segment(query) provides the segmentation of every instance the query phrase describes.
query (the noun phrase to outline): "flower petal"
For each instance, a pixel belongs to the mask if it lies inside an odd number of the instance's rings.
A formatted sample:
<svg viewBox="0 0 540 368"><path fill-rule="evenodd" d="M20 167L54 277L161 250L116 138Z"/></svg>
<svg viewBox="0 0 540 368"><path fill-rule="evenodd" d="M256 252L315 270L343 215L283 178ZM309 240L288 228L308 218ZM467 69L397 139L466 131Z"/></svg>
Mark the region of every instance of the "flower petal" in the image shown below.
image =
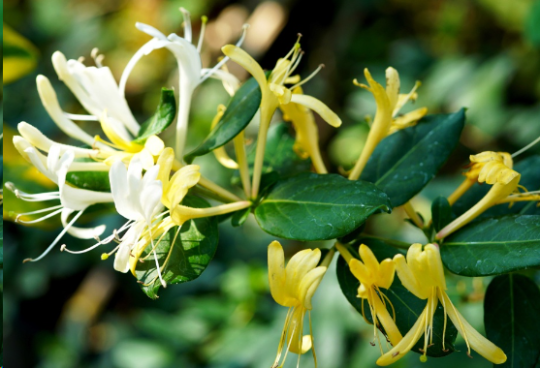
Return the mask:
<svg viewBox="0 0 540 368"><path fill-rule="evenodd" d="M287 297L284 290L286 274L285 275L284 256L283 248L280 243L274 240L268 247L268 275L271 294L274 300L280 305L287 306Z"/></svg>
<svg viewBox="0 0 540 368"><path fill-rule="evenodd" d="M311 96L300 94L293 94L291 97L291 102L297 103L302 105L314 111L320 115L327 123L334 127L339 127L342 123L341 119L330 109L324 103L317 99Z"/></svg>
<svg viewBox="0 0 540 368"><path fill-rule="evenodd" d="M440 294L443 298L447 313L454 325L459 332L469 343L472 349L477 352L486 359L495 364L503 364L507 359L505 353L498 347L475 330L463 317L455 307L448 296L445 292L441 292Z"/></svg>

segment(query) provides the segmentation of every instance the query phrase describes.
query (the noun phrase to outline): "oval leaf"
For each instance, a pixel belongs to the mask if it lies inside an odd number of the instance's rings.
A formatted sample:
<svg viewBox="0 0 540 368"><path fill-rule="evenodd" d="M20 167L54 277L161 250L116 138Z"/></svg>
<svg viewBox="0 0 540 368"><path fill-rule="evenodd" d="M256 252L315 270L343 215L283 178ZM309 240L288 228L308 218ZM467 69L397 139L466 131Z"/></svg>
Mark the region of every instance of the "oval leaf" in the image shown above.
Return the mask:
<svg viewBox="0 0 540 368"><path fill-rule="evenodd" d="M474 222L447 238L441 247L441 255L443 262L448 269L454 273L465 276L482 276L495 275L526 268L540 266L540 216L518 215L512 215L503 217L486 219Z"/></svg>
<svg viewBox="0 0 540 368"><path fill-rule="evenodd" d="M418 299L404 287L397 276L389 290L384 289L380 290L389 298L395 311L396 324L402 335L406 334L412 327L426 306L426 300ZM368 303L363 299L357 297L360 282L351 272L343 257L339 257L336 268L338 281L341 289L347 300L360 314L364 313L364 317L372 324L372 319ZM451 321L447 320L446 332L444 336L447 351L443 351L442 343L444 323L444 309L439 302L434 318L433 345L427 349L427 355L435 357L447 355L454 351L454 345L457 335L457 331ZM391 258L398 253L406 254L380 240L371 238L361 238L358 244L362 243L368 245L375 255L379 262L387 258ZM412 350L420 353L425 340L421 338ZM357 251L358 247L348 248L355 257L359 258ZM391 306L388 310L391 316L393 312ZM385 333L380 325L378 329Z"/></svg>
<svg viewBox="0 0 540 368"><path fill-rule="evenodd" d="M174 244L171 244L177 230L177 226L170 230L156 248L159 265L162 265L170 252L170 258L166 267L162 272L163 279L169 284L177 284L194 280L200 276L212 259L217 248L218 240L218 223L216 217L206 217L188 221L182 225L178 236ZM156 299L158 290L161 286L153 256L150 256L145 262L138 265L136 271L137 279L148 286L142 285L142 290L152 299ZM210 206L206 201L198 197L189 196L184 199L183 204L192 207L202 208ZM151 246L148 246L146 255L151 251Z"/></svg>
<svg viewBox="0 0 540 368"><path fill-rule="evenodd" d="M501 348L507 356L507 362L496 367L531 368L537 367L540 360L540 321L538 314L540 307L540 291L533 281L522 275L511 274L496 277L490 284L486 293L484 307L484 319L487 338Z"/></svg>
<svg viewBox="0 0 540 368"><path fill-rule="evenodd" d="M109 173L105 171L76 171L72 172L68 172L66 176L66 182L76 187L89 190L103 192L110 192L111 190L109 178Z"/></svg>
<svg viewBox="0 0 540 368"><path fill-rule="evenodd" d="M161 134L174 121L176 113L176 100L173 89L162 88L161 93L161 97L155 114L147 121L141 125L139 133L133 142L140 144L144 144L149 136Z"/></svg>
<svg viewBox="0 0 540 368"><path fill-rule="evenodd" d="M334 174L322 175L310 173L305 173L290 178L278 181L276 185L269 189L268 194L264 200L256 207L255 216L262 229L270 234L283 238L301 240L325 240L344 236L359 226L371 215L380 210L390 212L390 205L387 195L373 184L361 181L351 181Z"/></svg>
<svg viewBox="0 0 540 368"><path fill-rule="evenodd" d="M459 141L465 120L465 114L463 109L455 113L450 114L428 115L415 126L401 130L383 139L374 151L361 175L361 179L374 183L387 193L394 208L405 203L422 190L434 177L456 146Z"/></svg>
<svg viewBox="0 0 540 368"><path fill-rule="evenodd" d="M255 78L251 78L244 83L231 99L223 116L204 142L200 144L197 148L184 156L184 160L190 164L194 159L226 144L244 130L251 120L259 108L261 101L261 90Z"/></svg>

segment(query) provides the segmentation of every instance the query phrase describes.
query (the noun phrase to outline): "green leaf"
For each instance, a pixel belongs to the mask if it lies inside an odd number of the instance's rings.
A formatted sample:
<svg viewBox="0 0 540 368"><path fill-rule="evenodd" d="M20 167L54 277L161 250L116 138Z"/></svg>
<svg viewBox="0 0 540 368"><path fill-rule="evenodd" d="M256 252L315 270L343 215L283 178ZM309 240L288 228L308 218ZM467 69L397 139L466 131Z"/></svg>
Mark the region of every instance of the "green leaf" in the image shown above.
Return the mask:
<svg viewBox="0 0 540 368"><path fill-rule="evenodd" d="M432 222L434 230L437 232L439 231L452 221L452 210L450 205L448 201L445 197L440 196L434 200L431 207L432 215Z"/></svg>
<svg viewBox="0 0 540 368"><path fill-rule="evenodd" d="M262 173L267 174L271 181L279 177L282 178L298 174L298 173L310 171L311 163L311 159L302 159L294 152L293 148L295 140L289 132L289 128L288 124L282 122L273 125L269 128L265 150ZM250 169L250 174L252 174L256 151L256 141L249 147L248 158L248 162Z"/></svg>
<svg viewBox="0 0 540 368"><path fill-rule="evenodd" d="M412 327L426 306L427 302L416 297L405 288L401 283L398 277L396 276L392 285L388 290L382 289L382 292L388 297L394 308L396 316L396 324L402 335L405 335ZM353 307L361 314L363 309L366 320L373 324L368 302L357 297L357 291L360 283L351 272L343 257L339 257L336 268L338 281L341 289L346 298ZM454 351L454 343L457 336L457 331L451 322L447 320L446 332L444 335L445 347L449 351L443 351L442 344L444 321L444 309L439 302L434 318L434 322L433 345L427 349L427 355L435 357L447 355ZM368 245L380 262L386 258L390 258L399 253L406 254L403 252L393 247L381 240L372 238L361 238L358 242ZM413 351L419 352L423 348L424 340L422 337L414 347ZM359 258L356 245L354 249L350 249L352 254L357 258ZM392 313L392 308L390 307L388 312Z"/></svg>
<svg viewBox="0 0 540 368"><path fill-rule="evenodd" d="M15 31L5 24L3 24L3 83L6 84L16 80L31 72L35 67L37 63L38 51L35 46Z"/></svg>
<svg viewBox="0 0 540 368"><path fill-rule="evenodd" d="M540 20L540 0L536 0L532 5L528 13L528 18L527 18L524 31L525 35L531 43L537 47L540 47L540 26L539 28Z"/></svg>
<svg viewBox="0 0 540 368"><path fill-rule="evenodd" d="M147 121L141 125L138 136L134 140L135 143L144 144L151 135L157 135L163 132L168 127L169 127L174 120L176 115L176 98L172 89L162 88L161 93L161 97L155 114Z"/></svg>
<svg viewBox="0 0 540 368"><path fill-rule="evenodd" d="M380 210L390 212L390 205L387 195L373 184L361 181L351 181L335 174L322 175L310 173L305 173L290 178L281 180L269 190L267 195L256 208L255 217L263 230L273 235L283 238L301 240L325 240L344 236L359 226L371 215Z"/></svg>
<svg viewBox="0 0 540 368"><path fill-rule="evenodd" d="M245 129L259 108L261 101L261 90L255 78L251 78L244 83L231 99L222 117L206 139L199 146L189 153L184 156L184 160L189 164L196 158L224 145L230 141Z"/></svg>
<svg viewBox="0 0 540 368"><path fill-rule="evenodd" d="M540 155L534 155L520 161L514 165L514 170L521 174L520 184L530 191L540 190L540 159ZM484 185L476 184L471 188L461 197L456 202L452 207L453 212L457 217L464 213L480 200L490 189L492 185L482 184ZM514 214L523 213L540 215L540 210L537 210L534 204L532 205L526 202L516 202L511 207L507 204L502 204L492 207L479 216L478 219L504 215L509 214Z"/></svg>
<svg viewBox="0 0 540 368"><path fill-rule="evenodd" d="M517 270L540 266L540 216L518 215L511 215L502 217L486 219L474 222L447 238L441 247L441 254L442 260L446 267L454 273L465 276L482 276L495 275Z"/></svg>
<svg viewBox="0 0 540 368"><path fill-rule="evenodd" d="M109 173L104 171L81 171L79 172L76 171L72 172L68 172L66 176L66 182L76 187L89 190L103 192L109 192L111 191L109 179Z"/></svg>
<svg viewBox="0 0 540 368"><path fill-rule="evenodd" d="M234 227L238 227L244 224L247 219L249 216L251 210L250 208L246 208L246 209L238 211L236 211L233 215L231 219L232 226Z"/></svg>
<svg viewBox="0 0 540 368"><path fill-rule="evenodd" d="M170 251L170 259L162 274L167 284L177 284L192 281L199 277L206 268L214 256L218 242L218 223L216 217L206 217L188 221L182 225L178 236L174 244L171 244L179 227L172 228L164 237L157 247L156 251L159 264L162 266ZM137 279L148 286L141 285L143 292L152 299L158 299L157 293L161 285L153 256L150 256L145 262L138 265L136 271ZM206 201L198 197L187 196L182 203L191 207L204 208L210 206ZM151 251L151 245L146 249L146 254Z"/></svg>
<svg viewBox="0 0 540 368"><path fill-rule="evenodd" d="M522 275L511 274L494 277L487 290L484 305L484 319L487 338L503 350L507 357L507 362L496 367L531 368L537 367L540 360L540 319L538 315L540 308L540 291L533 281Z"/></svg>
<svg viewBox="0 0 540 368"><path fill-rule="evenodd" d="M465 120L465 113L463 109L455 113L449 114L429 115L422 119L416 126L404 129L392 134L381 141L370 158L360 178L374 183L387 193L394 208L405 203L422 190L436 174L445 162L458 143Z"/></svg>

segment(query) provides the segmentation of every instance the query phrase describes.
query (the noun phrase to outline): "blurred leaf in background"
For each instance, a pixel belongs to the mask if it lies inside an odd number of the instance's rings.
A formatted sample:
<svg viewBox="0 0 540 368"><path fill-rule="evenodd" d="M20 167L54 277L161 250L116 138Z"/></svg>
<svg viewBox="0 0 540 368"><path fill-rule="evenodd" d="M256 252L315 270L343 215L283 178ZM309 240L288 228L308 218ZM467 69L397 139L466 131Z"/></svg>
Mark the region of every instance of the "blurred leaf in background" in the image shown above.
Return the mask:
<svg viewBox="0 0 540 368"><path fill-rule="evenodd" d="M34 69L37 63L38 50L26 39L20 35L4 23L3 26L3 83L5 84L10 83L26 75Z"/></svg>

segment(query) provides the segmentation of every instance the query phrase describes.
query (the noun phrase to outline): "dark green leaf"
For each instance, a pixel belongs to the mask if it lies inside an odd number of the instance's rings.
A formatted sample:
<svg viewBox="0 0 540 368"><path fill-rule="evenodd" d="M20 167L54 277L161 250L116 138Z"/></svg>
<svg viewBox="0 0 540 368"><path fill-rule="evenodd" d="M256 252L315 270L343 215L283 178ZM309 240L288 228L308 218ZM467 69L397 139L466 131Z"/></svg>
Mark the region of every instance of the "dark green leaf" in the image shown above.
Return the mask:
<svg viewBox="0 0 540 368"><path fill-rule="evenodd" d="M66 182L76 187L89 190L104 192L109 192L111 191L108 172L102 171L81 171L79 172L68 172L66 176Z"/></svg>
<svg viewBox="0 0 540 368"><path fill-rule="evenodd" d="M169 127L174 120L176 115L176 100L173 89L162 88L160 100L156 111L152 118L142 124L138 134L134 141L135 143L144 144L149 136L161 134L167 127Z"/></svg>
<svg viewBox="0 0 540 368"><path fill-rule="evenodd" d="M246 221L249 216L251 210L250 208L246 208L246 209L238 211L234 213L231 219L232 226L234 227L238 227L242 225Z"/></svg>
<svg viewBox="0 0 540 368"><path fill-rule="evenodd" d="M362 174L361 179L377 184L388 195L394 208L405 203L422 190L436 174L447 159L458 143L465 120L465 114L463 109L455 113L450 114L430 115L421 120L416 126L401 130L383 139L372 154Z"/></svg>
<svg viewBox="0 0 540 368"><path fill-rule="evenodd" d="M432 215L432 221L433 227L437 233L441 229L452 221L452 210L450 205L448 201L445 197L440 196L434 200L431 207Z"/></svg>
<svg viewBox="0 0 540 368"><path fill-rule="evenodd" d="M380 210L390 212L390 205L387 195L373 184L361 181L351 181L334 174L321 175L310 173L305 173L290 178L281 180L268 191L268 195L260 202L255 211L255 217L263 230L273 235L288 239L305 240L323 240L336 238L346 235L359 226L371 215Z"/></svg>
<svg viewBox="0 0 540 368"><path fill-rule="evenodd" d="M504 217L484 219L470 224L447 238L441 247L441 256L444 264L451 271L462 276L482 276L495 275L526 268L540 266L540 216L518 215L509 215Z"/></svg>
<svg viewBox="0 0 540 368"><path fill-rule="evenodd" d="M426 306L427 302L417 298L404 287L397 276L389 290L382 289L382 292L388 297L394 308L396 316L396 324L402 335L405 335L412 327ZM368 302L357 297L357 291L360 283L351 272L343 257L339 257L337 264L337 275L339 284L344 295L354 308L361 314L363 308L365 318L373 324ZM444 309L439 303L434 318L433 346L429 347L427 351L427 356L444 356L449 354L454 351L454 343L457 336L457 331L451 322L447 319L447 325L446 332L444 336L445 342L445 347L448 351L443 351L442 344L444 321ZM386 258L390 258L399 253L404 253L381 240L370 238L363 238L358 242L368 245L380 262ZM422 337L412 350L419 352L425 342ZM357 246L353 249L349 248L354 256L358 258ZM392 313L392 309L388 308L389 312ZM384 332L380 325L380 330Z"/></svg>
<svg viewBox="0 0 540 368"><path fill-rule="evenodd" d="M528 12L528 16L526 22L524 31L525 35L531 43L537 47L540 47L540 26L539 28L540 20L540 0L536 0L532 5Z"/></svg>
<svg viewBox="0 0 540 368"><path fill-rule="evenodd" d="M510 274L496 277L490 284L486 293L484 306L485 310L484 317L487 338L503 350L507 356L507 362L496 367L529 368L537 367L540 357L540 319L538 314L540 310L540 291L533 281L522 275Z"/></svg>
<svg viewBox="0 0 540 368"><path fill-rule="evenodd" d="M231 99L223 116L204 142L200 144L197 148L184 156L184 160L189 164L196 158L224 145L230 141L246 128L260 106L261 100L261 93L260 88L257 82L254 78L249 78L234 95Z"/></svg>
<svg viewBox="0 0 540 368"><path fill-rule="evenodd" d="M268 132L263 163L263 174L269 174L273 172L278 173L280 177L285 177L298 174L299 173L309 171L311 167L311 159L301 159L294 151L293 148L295 140L289 132L289 126L283 122L272 125ZM255 142L251 147L248 157L248 162L250 166L250 172L252 172L252 168L255 160L256 146Z"/></svg>
<svg viewBox="0 0 540 368"><path fill-rule="evenodd" d="M540 190L540 159L540 155L534 155L520 161L514 165L514 169L521 174L520 184L530 191ZM482 184L484 185L476 184L471 188L460 198L456 202L452 207L453 212L457 217L464 213L480 200L490 189L492 185ZM485 218L499 216L507 214L516 214L520 213L533 214L540 214L535 205L525 202L516 202L511 207L507 204L503 204L492 207L479 216L479 218Z"/></svg>
<svg viewBox="0 0 540 368"><path fill-rule="evenodd" d="M206 268L213 257L218 243L218 236L217 219L213 217L206 217L188 221L182 225L174 246L171 244L178 228L171 229L158 246L156 250L159 263L161 266L171 251L170 260L162 274L164 280L169 284L176 284L191 281L199 277ZM150 285L142 287L143 291L152 299L156 299L158 290L161 286L158 276L154 259L151 255L146 262L137 265L136 274L139 281ZM198 197L189 196L184 199L183 204L192 207L202 208L210 206L206 201ZM151 245L145 252L150 252Z"/></svg>

